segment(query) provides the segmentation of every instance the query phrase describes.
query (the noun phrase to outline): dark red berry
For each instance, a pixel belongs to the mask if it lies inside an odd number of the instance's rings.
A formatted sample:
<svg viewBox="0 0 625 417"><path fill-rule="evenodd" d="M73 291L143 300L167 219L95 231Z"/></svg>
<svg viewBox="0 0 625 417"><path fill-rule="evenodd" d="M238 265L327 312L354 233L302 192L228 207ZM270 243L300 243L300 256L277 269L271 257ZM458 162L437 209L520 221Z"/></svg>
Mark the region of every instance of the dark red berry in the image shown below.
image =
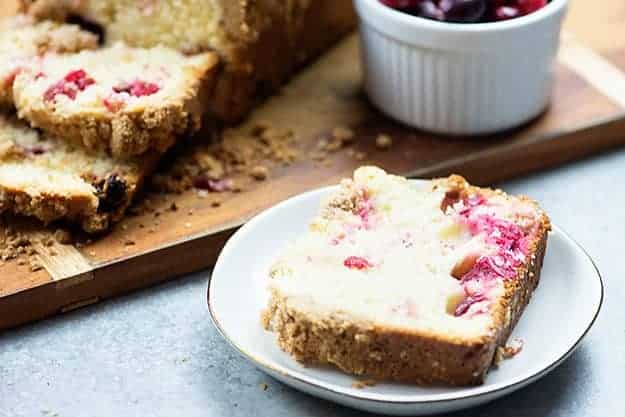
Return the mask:
<svg viewBox="0 0 625 417"><path fill-rule="evenodd" d="M498 6L494 11L494 20L505 20L512 19L518 17L522 15L520 11L517 7L509 6Z"/></svg>
<svg viewBox="0 0 625 417"><path fill-rule="evenodd" d="M89 77L84 70L76 70L70 72L62 79L49 87L44 94L44 101L52 101L58 95L64 95L73 100L75 99L79 91L83 91L90 85L95 84L95 80Z"/></svg>
<svg viewBox="0 0 625 417"><path fill-rule="evenodd" d="M473 295L468 295L456 308L453 314L457 317L464 315L470 308L470 307L479 302L486 300L486 296L483 294L477 294Z"/></svg>
<svg viewBox="0 0 625 417"><path fill-rule="evenodd" d="M217 179L219 180L212 179L204 175L198 175L193 180L193 186L198 189L203 190L214 192L222 192L231 190L233 188L233 184L231 180L225 179Z"/></svg>
<svg viewBox="0 0 625 417"><path fill-rule="evenodd" d="M161 88L156 84L139 80L136 80L130 83L122 83L117 86L113 87L113 92L120 93L124 92L136 97L148 96L157 93Z"/></svg>
<svg viewBox="0 0 625 417"><path fill-rule="evenodd" d="M64 95L68 97L73 100L76 98L77 92L77 88L73 83L68 83L64 80L61 80L49 87L44 94L44 101L50 101L54 100L57 95Z"/></svg>
<svg viewBox="0 0 625 417"><path fill-rule="evenodd" d="M443 14L445 21L463 23L472 23L481 21L485 14L486 10L486 0L439 0L439 7Z"/></svg>
<svg viewBox="0 0 625 417"><path fill-rule="evenodd" d="M438 6L435 1L431 0L425 0L421 1L417 8L417 15L421 17L433 20L437 20L442 21L444 20L444 14Z"/></svg>
<svg viewBox="0 0 625 417"><path fill-rule="evenodd" d="M473 23L506 20L532 13L545 6L550 0L380 0L384 5L421 17L433 20L461 23Z"/></svg>
<svg viewBox="0 0 625 417"><path fill-rule="evenodd" d="M103 99L103 103L106 108L111 112L115 113L122 109L124 107L125 103L123 100L119 99L119 96L115 97L112 93L111 96L107 97L108 98Z"/></svg>
<svg viewBox="0 0 625 417"><path fill-rule="evenodd" d="M366 259L362 257L354 256L350 256L344 260L344 266L350 269L364 270L373 267L373 264Z"/></svg>
<svg viewBox="0 0 625 417"><path fill-rule="evenodd" d="M85 71L81 69L82 70L78 70L72 71L65 76L64 80L69 83L73 83L81 91L85 90L89 86L95 83L93 79L89 77Z"/></svg>
<svg viewBox="0 0 625 417"><path fill-rule="evenodd" d="M99 186L100 189L98 194L99 200L98 212L111 212L115 210L127 200L127 194L128 186L124 178L115 173L105 179Z"/></svg>
<svg viewBox="0 0 625 417"><path fill-rule="evenodd" d="M522 14L524 15L535 12L543 7L547 4L547 0L516 0L517 6Z"/></svg>
<svg viewBox="0 0 625 417"><path fill-rule="evenodd" d="M403 9L417 7L421 0L380 0L382 3L392 8Z"/></svg>

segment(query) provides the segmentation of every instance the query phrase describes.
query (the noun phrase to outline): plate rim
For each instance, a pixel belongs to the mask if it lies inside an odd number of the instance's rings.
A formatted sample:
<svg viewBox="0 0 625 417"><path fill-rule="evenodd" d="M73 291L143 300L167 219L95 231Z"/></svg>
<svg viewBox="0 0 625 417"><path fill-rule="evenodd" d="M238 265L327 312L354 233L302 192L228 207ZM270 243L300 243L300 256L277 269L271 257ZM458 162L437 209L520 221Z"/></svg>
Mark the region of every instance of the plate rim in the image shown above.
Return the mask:
<svg viewBox="0 0 625 417"><path fill-rule="evenodd" d="M605 294L605 287L602 275L592 257L579 243L560 227L552 223L552 230L556 232L580 251L591 264L599 283L600 296L592 318L585 329L573 344L561 355L547 366L519 380L501 383L490 388L483 386L483 390L477 392L461 393L449 393L431 394L432 398L415 399L407 398L374 398L364 393L357 393L349 392L342 388L337 388L331 383L327 383L288 369L278 364L271 364L242 348L229 336L216 317L211 300L213 280L216 271L221 268L223 254L230 251L233 245L245 234L246 230L263 221L274 209L292 204L297 200L317 194L323 195L340 186L333 185L315 189L295 195L259 213L246 223L230 237L220 254L210 274L207 290L207 303L210 317L213 324L220 334L235 351L255 365L268 370L296 383L303 384L314 390L321 390L330 395L347 397L352 400L395 405L417 405L453 402L484 397L491 397L515 388L521 388L552 371L565 361L578 347L595 323L603 306ZM409 179L411 183L418 184L428 181L420 179Z"/></svg>

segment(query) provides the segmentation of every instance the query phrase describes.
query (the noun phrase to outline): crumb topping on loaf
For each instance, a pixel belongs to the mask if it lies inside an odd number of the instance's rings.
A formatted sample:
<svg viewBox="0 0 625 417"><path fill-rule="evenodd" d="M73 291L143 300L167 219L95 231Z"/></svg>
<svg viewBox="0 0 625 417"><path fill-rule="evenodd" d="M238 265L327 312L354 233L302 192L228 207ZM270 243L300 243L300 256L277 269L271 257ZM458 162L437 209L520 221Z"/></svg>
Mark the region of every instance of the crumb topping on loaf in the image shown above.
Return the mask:
<svg viewBox="0 0 625 417"><path fill-rule="evenodd" d="M365 167L356 171L353 180L343 180L339 191L323 204L320 215L311 222L309 232L288 248L271 269L270 289L287 298L289 305L320 315L338 313L348 315L354 319L425 333L441 333L451 338L475 338L489 333L493 325L492 307L505 291L505 281L515 278L519 267L526 261L529 242L538 222L540 213L531 201L493 193L489 195L457 189L458 176L417 186L400 177L389 175L377 168Z"/></svg>

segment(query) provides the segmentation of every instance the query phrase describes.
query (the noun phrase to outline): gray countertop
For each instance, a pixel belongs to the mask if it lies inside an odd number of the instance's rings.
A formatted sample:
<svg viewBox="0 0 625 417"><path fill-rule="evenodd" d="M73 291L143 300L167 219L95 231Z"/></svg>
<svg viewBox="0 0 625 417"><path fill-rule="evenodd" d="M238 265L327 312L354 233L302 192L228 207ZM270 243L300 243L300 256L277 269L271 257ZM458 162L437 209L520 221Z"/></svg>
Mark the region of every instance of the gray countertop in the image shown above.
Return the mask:
<svg viewBox="0 0 625 417"><path fill-rule="evenodd" d="M207 311L205 296L209 272L203 272L163 285L1 334L0 339L0 416L56 416L60 417L203 416L358 416L362 413L307 396L284 386L260 372L231 349L212 326ZM529 194L539 200L555 222L569 232L594 258L605 279L606 297L602 312L594 327L575 354L551 374L534 384L508 397L474 410L454 414L458 416L515 416L586 417L625 416L622 386L625 376L625 206L625 149L502 185L509 192ZM565 310L562 314L563 327L567 318ZM266 382L268 390L260 389Z"/></svg>

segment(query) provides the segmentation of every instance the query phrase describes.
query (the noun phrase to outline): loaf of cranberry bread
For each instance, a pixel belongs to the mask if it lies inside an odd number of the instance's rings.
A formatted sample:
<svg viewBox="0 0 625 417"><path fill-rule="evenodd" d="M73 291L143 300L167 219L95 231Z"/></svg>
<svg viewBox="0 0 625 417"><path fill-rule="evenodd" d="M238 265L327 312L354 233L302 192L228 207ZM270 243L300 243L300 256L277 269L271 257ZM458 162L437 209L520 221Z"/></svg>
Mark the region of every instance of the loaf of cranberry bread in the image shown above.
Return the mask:
<svg viewBox="0 0 625 417"><path fill-rule="evenodd" d="M462 385L482 383L499 347L503 346L529 300L538 281L551 223L535 202L527 198L509 196L500 191L473 187L458 175L417 185L371 166L356 170L353 180L346 180L322 206L320 215L311 222L308 232L286 249L270 270L269 286L271 297L263 318L265 328L277 333L280 347L304 364L330 364L348 373L423 385L439 383Z"/></svg>
<svg viewBox="0 0 625 417"><path fill-rule="evenodd" d="M243 116L251 107L258 96L273 91L300 65L318 54L355 27L356 20L351 0L254 0L141 0L21 0L23 10L39 18L66 19L74 16L101 26L108 44L121 40L132 46L145 47L164 45L189 53L216 51L226 63L220 76L210 104L214 112L225 120L234 121Z"/></svg>
<svg viewBox="0 0 625 417"><path fill-rule="evenodd" d="M114 223L122 218L125 211L138 191L144 178L155 167L159 155L155 153L119 162L102 153L94 154L88 153L81 147L38 132L12 117L0 115L0 212L36 217L46 223L59 220L65 220L76 223L89 233L97 233L105 231Z"/></svg>
<svg viewBox="0 0 625 417"><path fill-rule="evenodd" d="M69 53L87 49L95 49L97 45L97 36L82 30L77 25L61 24L47 21L36 23L33 18L23 15L13 17L0 20L0 107L11 107L13 102L12 89L14 79L24 66L27 66L40 59L42 55L50 52L59 53Z"/></svg>
<svg viewBox="0 0 625 417"><path fill-rule="evenodd" d="M27 120L31 125L49 133L80 144L92 151L106 151L118 159L139 155L151 150L163 152L171 146L177 136L191 133L199 129L203 112L202 97L211 86L218 59L213 53L206 53L193 56L185 56L172 49L161 47L146 49L132 48L119 43L107 48L65 55L47 54L19 73L13 83L14 104L20 117Z"/></svg>

